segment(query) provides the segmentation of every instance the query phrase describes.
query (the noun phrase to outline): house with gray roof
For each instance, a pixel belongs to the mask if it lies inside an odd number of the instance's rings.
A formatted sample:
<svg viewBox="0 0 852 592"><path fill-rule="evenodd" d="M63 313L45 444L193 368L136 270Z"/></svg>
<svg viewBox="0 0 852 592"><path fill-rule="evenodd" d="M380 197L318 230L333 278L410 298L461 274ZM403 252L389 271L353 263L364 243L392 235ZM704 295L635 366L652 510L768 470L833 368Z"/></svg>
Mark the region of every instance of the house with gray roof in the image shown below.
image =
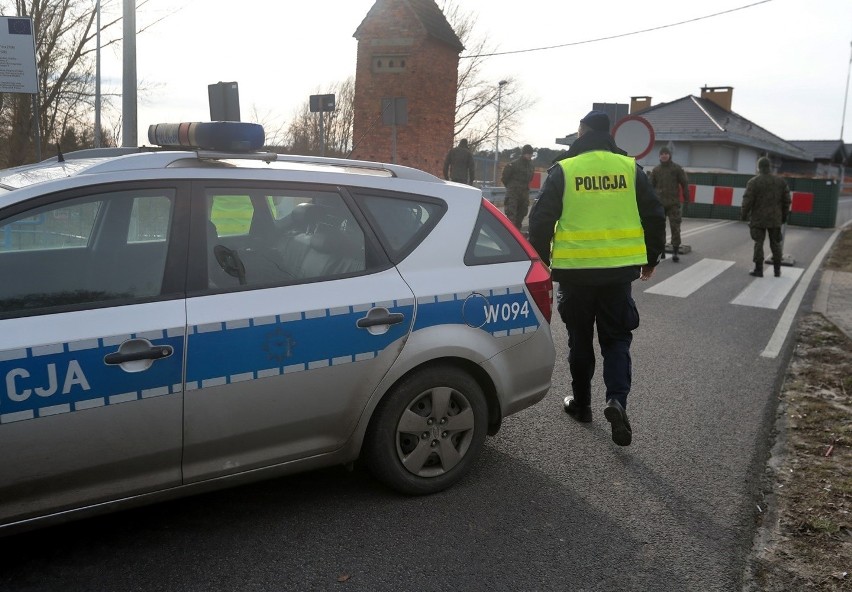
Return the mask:
<svg viewBox="0 0 852 592"><path fill-rule="evenodd" d="M673 160L691 172L735 173L752 174L757 170L756 161L762 156L770 156L777 170L783 162L813 162L813 157L804 149L778 136L731 110L733 87L705 87L701 89L701 97L690 95L670 102L651 105L651 97L631 97L630 115L639 115L650 123L654 131L654 146L650 153L637 161L643 166L652 167L659 163L658 156L659 149L666 145L672 150ZM557 143L570 145L576 134L557 140Z"/></svg>
<svg viewBox="0 0 852 592"><path fill-rule="evenodd" d="M813 158L813 162L805 162L797 161L787 162L782 165L781 171L785 173L818 177L827 177L838 178L842 175L845 168L852 166L852 155L847 145L840 140L792 140L791 143L803 149Z"/></svg>

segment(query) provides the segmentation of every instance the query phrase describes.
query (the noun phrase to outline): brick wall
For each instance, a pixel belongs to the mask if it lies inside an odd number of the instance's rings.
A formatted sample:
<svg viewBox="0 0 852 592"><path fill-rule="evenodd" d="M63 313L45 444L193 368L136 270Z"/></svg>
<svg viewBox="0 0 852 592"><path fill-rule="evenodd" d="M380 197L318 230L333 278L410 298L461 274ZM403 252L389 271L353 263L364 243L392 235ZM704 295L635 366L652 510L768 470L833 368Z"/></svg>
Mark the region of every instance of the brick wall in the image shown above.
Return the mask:
<svg viewBox="0 0 852 592"><path fill-rule="evenodd" d="M353 136L356 146L351 158L392 163L393 155L392 127L383 125L381 119L381 98L406 97L408 104L408 124L397 127L396 144L397 164L414 167L441 177L444 157L453 144L453 138L458 62L457 50L427 35L418 20L405 3L397 0L380 0L381 10L376 10L359 28L355 91L355 108ZM378 56L405 59L406 66L402 71L374 72L373 59Z"/></svg>

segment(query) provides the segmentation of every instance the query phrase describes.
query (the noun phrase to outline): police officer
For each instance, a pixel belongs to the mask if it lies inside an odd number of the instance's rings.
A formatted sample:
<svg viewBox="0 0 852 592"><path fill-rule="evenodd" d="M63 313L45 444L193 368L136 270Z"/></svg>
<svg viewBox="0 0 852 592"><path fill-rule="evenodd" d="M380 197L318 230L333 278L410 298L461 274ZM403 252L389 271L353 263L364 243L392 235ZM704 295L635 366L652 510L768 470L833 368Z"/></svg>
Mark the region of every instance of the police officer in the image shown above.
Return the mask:
<svg viewBox="0 0 852 592"><path fill-rule="evenodd" d="M447 154L445 158L443 169L444 179L456 182L472 185L475 177L475 162L472 154L468 147L468 139L461 139L458 145L450 150Z"/></svg>
<svg viewBox="0 0 852 592"><path fill-rule="evenodd" d="M780 226L786 222L791 204L791 194L785 181L781 178L771 174L771 161L766 157L761 157L758 161L759 174L748 181L742 202L741 219L749 222L751 238L754 242L753 254L754 268L750 275L763 278L764 242L767 233L773 258L774 275L779 278L781 274L782 247L783 237Z"/></svg>
<svg viewBox="0 0 852 592"><path fill-rule="evenodd" d="M660 164L653 169L650 175L650 181L664 207L665 213L668 218L671 232L671 242L673 253L672 259L674 263L679 261L679 250L681 243L680 229L681 225L681 206L679 194L681 190L685 200L688 200L689 192L687 176L683 168L672 161L670 148L663 146L659 152ZM661 257L665 259L665 251Z"/></svg>
<svg viewBox="0 0 852 592"><path fill-rule="evenodd" d="M507 190L504 205L504 213L520 231L523 222L529 210L529 186L534 174L534 167L532 161L533 147L528 144L523 146L521 156L507 164L502 173L501 180Z"/></svg>
<svg viewBox="0 0 852 592"><path fill-rule="evenodd" d="M580 121L578 137L563 160L552 166L539 198L530 215L530 240L543 261L551 265L554 280L559 283L558 310L566 326L569 339L569 366L572 378L572 395L564 398L564 411L579 422L592 422L591 383L595 367L594 334L596 325L603 359L603 372L607 403L603 413L611 425L613 442L625 447L632 442L632 429L625 410L631 386L631 360L629 351L633 330L639 326L639 316L631 292L631 282L638 278L650 280L665 245L665 215L661 204L642 169L616 145L609 133L609 118L604 112L592 111Z"/></svg>

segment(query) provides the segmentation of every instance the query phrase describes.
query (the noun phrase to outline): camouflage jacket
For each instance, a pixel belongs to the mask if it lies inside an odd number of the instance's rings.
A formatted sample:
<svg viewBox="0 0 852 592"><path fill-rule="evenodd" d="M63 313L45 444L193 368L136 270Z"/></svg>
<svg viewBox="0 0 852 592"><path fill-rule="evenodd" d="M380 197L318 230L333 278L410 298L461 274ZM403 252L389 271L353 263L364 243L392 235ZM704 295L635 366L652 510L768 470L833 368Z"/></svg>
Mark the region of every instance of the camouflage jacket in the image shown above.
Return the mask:
<svg viewBox="0 0 852 592"><path fill-rule="evenodd" d="M781 178L768 173L763 173L751 178L748 182L743 198L741 213L741 219L749 221L750 226L765 228L780 227L786 220L791 204L791 194L786 182Z"/></svg>
<svg viewBox="0 0 852 592"><path fill-rule="evenodd" d="M659 198L664 207L672 206L680 202L678 189L681 187L685 201L689 199L689 191L687 175L682 167L670 161L666 163L662 163L654 168L650 174L649 179Z"/></svg>
<svg viewBox="0 0 852 592"><path fill-rule="evenodd" d="M529 185L532 179L535 170L532 161L522 157L508 163L505 167L501 175L501 181L507 189L507 196L529 196Z"/></svg>

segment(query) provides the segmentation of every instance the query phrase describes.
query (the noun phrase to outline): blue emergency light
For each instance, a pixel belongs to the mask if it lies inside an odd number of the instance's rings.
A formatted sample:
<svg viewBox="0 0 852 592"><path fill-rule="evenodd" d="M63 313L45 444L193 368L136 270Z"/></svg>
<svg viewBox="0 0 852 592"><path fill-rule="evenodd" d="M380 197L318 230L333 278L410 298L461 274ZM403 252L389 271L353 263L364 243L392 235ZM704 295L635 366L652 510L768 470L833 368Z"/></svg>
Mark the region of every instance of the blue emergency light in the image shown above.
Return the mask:
<svg viewBox="0 0 852 592"><path fill-rule="evenodd" d="M153 124L148 127L148 141L154 145L168 147L182 147L195 149L232 152L247 152L261 149L265 142L265 132L261 125L253 123L225 121L221 122L194 122Z"/></svg>

